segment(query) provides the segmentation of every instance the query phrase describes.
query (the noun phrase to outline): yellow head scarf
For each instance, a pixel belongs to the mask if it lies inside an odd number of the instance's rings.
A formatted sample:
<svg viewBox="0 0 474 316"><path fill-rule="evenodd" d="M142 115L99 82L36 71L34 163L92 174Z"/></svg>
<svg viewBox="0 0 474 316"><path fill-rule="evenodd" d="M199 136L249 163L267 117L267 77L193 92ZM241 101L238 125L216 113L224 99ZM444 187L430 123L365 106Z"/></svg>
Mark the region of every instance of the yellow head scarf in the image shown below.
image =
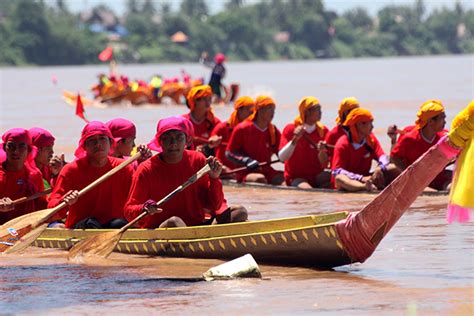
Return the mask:
<svg viewBox="0 0 474 316"><path fill-rule="evenodd" d="M431 118L435 117L440 114L444 112L445 110L440 100L436 100L432 99L425 102L421 105L419 110L417 114L417 119L415 123L415 124L418 129L422 129L428 122Z"/></svg>
<svg viewBox="0 0 474 316"><path fill-rule="evenodd" d="M450 132L448 135L450 142L456 146L463 149L456 163L456 168L451 187L450 198L450 204L459 206L463 208L469 208L474 210L474 184L472 180L472 176L474 172L474 101L471 101L468 106L455 117L452 123Z"/></svg>
<svg viewBox="0 0 474 316"><path fill-rule="evenodd" d="M212 90L210 86L208 85L200 85L192 88L188 93L186 98L187 100L187 104L191 111L191 112L194 110L195 106L195 101L200 98L212 96ZM214 114L211 106L208 112L206 117L209 121L213 121L214 119Z"/></svg>
<svg viewBox="0 0 474 316"><path fill-rule="evenodd" d="M354 109L359 107L359 103L357 99L354 97L347 97L342 100L339 106L338 115L338 117L336 117L336 124L340 125L344 123L343 118L343 116L344 112L353 110Z"/></svg>
<svg viewBox="0 0 474 316"><path fill-rule="evenodd" d="M234 110L231 115L228 121L227 121L230 127L230 128L234 128L239 122L238 117L238 109L239 109L243 107L250 106L255 107L255 102L251 97L247 96L242 96L237 99L234 103Z"/></svg>
<svg viewBox="0 0 474 316"><path fill-rule="evenodd" d="M258 96L256 99L255 103L254 112L249 116L250 117L246 120L253 121L256 119L257 114L260 109L269 106L274 106L276 105L274 101L271 97L267 96ZM271 122L268 127L270 134L271 147L272 146L278 145L276 143L276 132L275 127Z"/></svg>
<svg viewBox="0 0 474 316"><path fill-rule="evenodd" d="M317 98L310 96L306 97L305 97L300 101L298 109L299 111L299 115L295 118L294 123L295 127L301 125L303 125L305 121L305 114L306 110L312 107L321 107L319 100ZM317 130L320 137L324 137L324 125L319 121L318 120L315 124Z"/></svg>
<svg viewBox="0 0 474 316"><path fill-rule="evenodd" d="M361 141L360 137L359 137L356 125L358 122L371 121L374 119L370 111L366 109L362 108L354 108L348 115L343 125L347 126L350 128L350 132L352 137L352 141L356 143L360 143ZM369 135L366 140L370 146L371 144L372 146L372 141Z"/></svg>

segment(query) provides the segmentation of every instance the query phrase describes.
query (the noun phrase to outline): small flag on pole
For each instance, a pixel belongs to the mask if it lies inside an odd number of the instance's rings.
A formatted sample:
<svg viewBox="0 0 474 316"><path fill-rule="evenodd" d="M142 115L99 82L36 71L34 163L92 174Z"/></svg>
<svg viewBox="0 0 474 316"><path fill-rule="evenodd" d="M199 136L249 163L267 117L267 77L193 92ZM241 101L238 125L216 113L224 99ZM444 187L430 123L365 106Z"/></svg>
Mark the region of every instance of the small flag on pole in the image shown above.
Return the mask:
<svg viewBox="0 0 474 316"><path fill-rule="evenodd" d="M107 46L98 56L99 60L102 60L100 61L105 62L111 60L113 56L113 48L111 46Z"/></svg>
<svg viewBox="0 0 474 316"><path fill-rule="evenodd" d="M89 122L85 117L84 114L85 112L83 104L81 98L80 94L78 92L77 96L76 107L76 115L83 119L86 123L90 123Z"/></svg>

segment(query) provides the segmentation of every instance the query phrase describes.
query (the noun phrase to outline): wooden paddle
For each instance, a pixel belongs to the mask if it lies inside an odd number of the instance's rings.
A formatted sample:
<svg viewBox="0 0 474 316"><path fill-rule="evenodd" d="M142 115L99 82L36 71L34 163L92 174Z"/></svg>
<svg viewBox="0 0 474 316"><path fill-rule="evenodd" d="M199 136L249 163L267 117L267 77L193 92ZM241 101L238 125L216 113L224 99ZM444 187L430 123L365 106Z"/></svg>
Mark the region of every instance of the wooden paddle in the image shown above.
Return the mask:
<svg viewBox="0 0 474 316"><path fill-rule="evenodd" d="M230 175L239 172L247 170L247 167L240 167L229 171L225 173L220 174L222 175ZM270 165L281 161L278 159L268 162L265 162L259 163L259 167L264 167L262 166Z"/></svg>
<svg viewBox="0 0 474 316"><path fill-rule="evenodd" d="M28 201L30 201L48 194L52 192L52 189L50 188L43 191L37 192L27 197L23 197L15 200L13 201L13 205L18 205Z"/></svg>
<svg viewBox="0 0 474 316"><path fill-rule="evenodd" d="M64 202L60 202L56 207L35 212L22 216L21 220L14 219L0 226L0 252L13 253L24 249L31 245L47 226L47 222L57 213L62 209L68 205ZM82 196L101 183L108 179L134 161L141 157L141 152L137 153L106 173L96 180L81 190L79 192L79 197ZM12 235L12 228L15 233L16 237ZM12 239L14 237L17 239Z"/></svg>
<svg viewBox="0 0 474 316"><path fill-rule="evenodd" d="M210 143L209 139L203 138L204 137L194 136L193 139L200 142L207 144L211 144ZM227 146L228 144L229 143L223 142L222 142L217 146Z"/></svg>
<svg viewBox="0 0 474 316"><path fill-rule="evenodd" d="M316 150L318 148L318 144L315 142L314 141L307 133L304 133L303 136L309 143L315 147ZM331 144L324 143L324 146L328 147L326 148L334 149L335 146L333 145L329 145Z"/></svg>
<svg viewBox="0 0 474 316"><path fill-rule="evenodd" d="M73 259L80 255L94 255L101 256L105 258L110 255L121 238L124 232L137 223L141 219L149 214L147 211L144 211L133 220L119 230L117 231L101 233L79 242L72 247L69 252L69 259ZM211 171L210 166L207 164L184 183L178 187L158 202L155 205L159 207L174 197L178 193L184 190L185 188L194 183L204 175Z"/></svg>

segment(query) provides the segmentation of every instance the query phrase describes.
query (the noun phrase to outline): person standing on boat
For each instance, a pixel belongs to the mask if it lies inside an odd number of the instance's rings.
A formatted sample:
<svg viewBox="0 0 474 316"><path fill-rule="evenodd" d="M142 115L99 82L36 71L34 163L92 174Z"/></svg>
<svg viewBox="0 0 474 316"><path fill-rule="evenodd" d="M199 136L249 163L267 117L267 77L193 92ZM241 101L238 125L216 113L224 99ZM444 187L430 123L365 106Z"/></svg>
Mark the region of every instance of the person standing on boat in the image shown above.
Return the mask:
<svg viewBox="0 0 474 316"><path fill-rule="evenodd" d="M106 125L102 122L92 121L83 128L78 147L75 152L76 160L68 164L61 170L56 184L50 197L48 207L52 208L64 201L68 206L56 217L61 218L67 214L66 223L66 228L119 228L127 223L124 217L123 210L129 191L134 170L130 164L115 174L107 181L98 185L79 199L79 191L121 163L123 159L116 158L109 155L112 146L115 142L113 137Z"/></svg>
<svg viewBox="0 0 474 316"><path fill-rule="evenodd" d="M382 189L387 185L400 173L396 166L390 163L389 158L384 152L375 136L372 132L373 126L373 116L369 111L363 108L356 108L350 112L343 125L349 129L349 133L339 138L334 149L334 154L332 162L332 181L336 189L351 191L369 191L378 189ZM372 175L370 172L372 160L376 160L378 165Z"/></svg>
<svg viewBox="0 0 474 316"><path fill-rule="evenodd" d="M329 146L326 146L328 152L330 163L332 160L333 153L334 151L334 147L341 136L348 135L348 130L343 124L348 114L354 109L359 107L359 101L354 97L347 97L342 100L339 106L338 112L338 116L336 118L336 126L327 133L325 139L325 143Z"/></svg>
<svg viewBox="0 0 474 316"><path fill-rule="evenodd" d="M35 127L28 130L32 139L32 143L37 149L34 159L35 165L42 173L44 188L48 189L54 186L54 183L59 173L66 163L64 159L64 154L58 156L54 156L54 148L55 137L48 131L39 127Z"/></svg>
<svg viewBox="0 0 474 316"><path fill-rule="evenodd" d="M284 177L287 185L303 188L325 187L329 187L330 183L330 173L323 170L328 166L328 158L327 151L324 146L320 144L324 139L329 130L320 122L321 118L321 106L319 100L314 97L305 97L300 101L298 109L300 114L295 118L294 122L289 124L284 128L280 144L279 159L285 163Z"/></svg>
<svg viewBox="0 0 474 316"><path fill-rule="evenodd" d="M105 124L110 131L115 142L112 146L112 151L111 155L114 157L125 159L131 156L131 154L135 146L136 131L136 127L133 122L122 118L116 118L109 121ZM142 152L142 155L136 163L133 163L134 169L138 168L138 164L142 162L151 157L151 151L144 145L139 145L138 151Z"/></svg>
<svg viewBox="0 0 474 316"><path fill-rule="evenodd" d="M224 171L225 173L231 169L235 168L235 164L228 160L225 154L227 144L234 129L238 124L246 120L252 113L254 109L255 105L255 101L251 97L247 96L242 96L237 99L234 103L234 110L231 115L229 119L220 123L216 125L211 133L210 142L220 144L215 148L216 156L223 165Z"/></svg>
<svg viewBox="0 0 474 316"><path fill-rule="evenodd" d="M225 77L226 71L224 64L224 62L226 59L225 55L221 53L216 54L214 58L214 63L212 63L207 60L208 56L207 52L203 52L200 59L200 63L201 63L210 68L212 68L211 76L208 84L211 87L213 94L216 98L216 103L223 103L224 99L221 95L222 79Z"/></svg>
<svg viewBox="0 0 474 316"><path fill-rule="evenodd" d="M182 119L174 117L159 120L155 137L161 148L161 152L141 164L134 175L130 192L125 208L125 216L130 222L145 210L151 214L137 224L142 228L173 227L192 226L205 224L206 220L205 215L209 213L214 216L217 223L241 222L247 220L247 211L241 207L227 207L223 192L222 184L219 178L222 168L221 163L214 157L205 157L202 153L184 149L189 138L188 128ZM191 185L163 205L161 209L157 208L156 203L187 180L207 163L211 166L210 174L204 176L195 183Z"/></svg>
<svg viewBox="0 0 474 316"><path fill-rule="evenodd" d="M189 113L182 115L193 124L194 130L194 137L193 142L196 149L204 152L206 156L213 155L213 148L217 146L221 138L215 138L211 141L208 141L212 131L217 124L221 122L213 113L211 105L212 94L211 87L207 85L202 85L191 88L187 95L187 105L190 109Z"/></svg>
<svg viewBox="0 0 474 316"><path fill-rule="evenodd" d="M264 162L269 163L273 154L277 156L281 137L281 133L272 122L275 111L275 103L272 98L265 96L258 96L256 100L254 113L245 121L237 125L234 130L229 141L226 151L226 156L229 160L237 165L246 166L248 170L236 174L237 181L257 182L277 185L281 185L284 179L283 172L275 170L269 164L260 168L260 163Z"/></svg>
<svg viewBox="0 0 474 316"><path fill-rule="evenodd" d="M5 152L4 161L0 161L0 225L10 220L19 216L45 208L47 203L46 197L42 197L14 206L13 200L29 196L33 194L44 190L44 186L41 173L34 165L33 155L34 147L28 130L21 128L14 128L5 132L2 136L2 147Z"/></svg>
<svg viewBox="0 0 474 316"><path fill-rule="evenodd" d="M399 138L398 142L396 142L391 152L391 161L402 171L415 161L442 138L446 133L444 129L446 122L446 118L445 109L440 100L428 100L422 104L417 114L417 119L414 127L409 130ZM452 177L452 171L444 169L428 187L438 190L446 190L451 181Z"/></svg>

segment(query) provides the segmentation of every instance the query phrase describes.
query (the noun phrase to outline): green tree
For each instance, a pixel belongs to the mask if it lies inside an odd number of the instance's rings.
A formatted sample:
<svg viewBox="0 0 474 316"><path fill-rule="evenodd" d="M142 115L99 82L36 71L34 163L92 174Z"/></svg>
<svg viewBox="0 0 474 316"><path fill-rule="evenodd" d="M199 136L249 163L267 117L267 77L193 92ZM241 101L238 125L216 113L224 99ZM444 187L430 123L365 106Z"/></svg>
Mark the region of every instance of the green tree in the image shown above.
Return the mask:
<svg viewBox="0 0 474 316"><path fill-rule="evenodd" d="M29 62L37 64L48 64L48 54L50 35L50 28L45 16L45 8L42 3L31 0L19 0L15 9L12 15L12 19L14 35L14 45L18 47L22 50L25 57Z"/></svg>
<svg viewBox="0 0 474 316"><path fill-rule="evenodd" d="M209 11L205 0L182 0L181 4L180 5L180 12L185 15L191 17L195 17L199 18L202 16L207 16Z"/></svg>

